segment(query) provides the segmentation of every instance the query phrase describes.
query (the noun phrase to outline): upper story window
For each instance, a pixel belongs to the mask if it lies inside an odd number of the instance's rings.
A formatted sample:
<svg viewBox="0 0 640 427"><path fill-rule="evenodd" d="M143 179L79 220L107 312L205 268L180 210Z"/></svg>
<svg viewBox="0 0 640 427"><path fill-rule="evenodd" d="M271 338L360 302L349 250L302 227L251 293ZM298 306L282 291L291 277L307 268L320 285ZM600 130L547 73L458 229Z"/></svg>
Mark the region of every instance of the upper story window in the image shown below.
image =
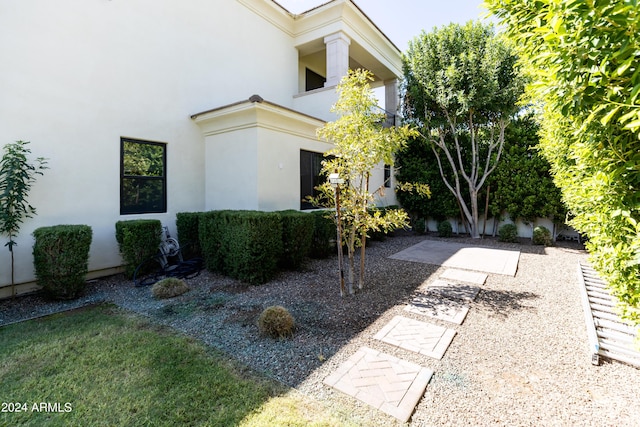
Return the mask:
<svg viewBox="0 0 640 427"><path fill-rule="evenodd" d="M317 73L316 73L308 68L306 68L305 79L305 91L309 91L325 87L326 78Z"/></svg>
<svg viewBox="0 0 640 427"><path fill-rule="evenodd" d="M166 144L162 143L143 141L125 138L121 138L121 172L120 195L120 214L162 213L167 211L166 178Z"/></svg>

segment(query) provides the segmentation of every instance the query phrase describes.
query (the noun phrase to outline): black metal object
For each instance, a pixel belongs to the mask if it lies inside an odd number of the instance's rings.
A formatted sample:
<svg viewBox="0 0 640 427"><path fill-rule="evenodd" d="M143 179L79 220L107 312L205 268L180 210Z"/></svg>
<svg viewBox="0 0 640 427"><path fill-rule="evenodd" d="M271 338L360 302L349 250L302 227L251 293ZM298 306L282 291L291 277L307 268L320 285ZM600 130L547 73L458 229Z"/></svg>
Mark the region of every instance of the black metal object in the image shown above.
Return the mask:
<svg viewBox="0 0 640 427"><path fill-rule="evenodd" d="M172 277L183 279L189 279L199 275L204 266L204 260L201 258L194 258L187 260L183 260L182 253L183 248L181 247L178 253L173 256L167 256L167 254L161 252L138 265L134 273L133 281L135 287L147 286L152 285L165 278Z"/></svg>

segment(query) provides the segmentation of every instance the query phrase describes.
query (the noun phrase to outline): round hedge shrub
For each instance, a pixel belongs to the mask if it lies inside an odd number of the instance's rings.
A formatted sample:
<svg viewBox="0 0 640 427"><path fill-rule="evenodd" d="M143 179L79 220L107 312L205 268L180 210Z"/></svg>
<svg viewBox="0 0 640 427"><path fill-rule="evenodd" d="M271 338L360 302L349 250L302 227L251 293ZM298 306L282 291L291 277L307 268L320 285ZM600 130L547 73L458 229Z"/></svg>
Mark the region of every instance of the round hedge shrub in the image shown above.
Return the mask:
<svg viewBox="0 0 640 427"><path fill-rule="evenodd" d="M533 231L533 244L537 245L552 246L552 241L551 234L550 230L543 226L536 226Z"/></svg>
<svg viewBox="0 0 640 427"><path fill-rule="evenodd" d="M260 333L275 338L283 338L291 336L295 329L295 323L294 319L287 309L281 306L269 306L261 314L258 320L258 326Z"/></svg>
<svg viewBox="0 0 640 427"><path fill-rule="evenodd" d="M437 227L439 237L451 237L453 232L451 224L447 221L444 221L439 223Z"/></svg>
<svg viewBox="0 0 640 427"><path fill-rule="evenodd" d="M424 218L419 217L412 219L412 228L415 233L419 235L421 235L425 234L426 230L426 222Z"/></svg>
<svg viewBox="0 0 640 427"><path fill-rule="evenodd" d="M498 233L499 241L504 242L517 242L518 232L516 224L505 224L499 228Z"/></svg>
<svg viewBox="0 0 640 427"><path fill-rule="evenodd" d="M152 293L155 298L162 299L172 298L183 294L189 290L189 289L185 282L181 279L170 277L161 280L154 284L152 288Z"/></svg>
<svg viewBox="0 0 640 427"><path fill-rule="evenodd" d="M58 225L47 227L41 227L32 232L35 239L33 249L34 265L37 282L42 287L46 296L56 299L75 299L84 291L86 283L85 279L88 269L89 252L92 239L92 228L87 225Z"/></svg>

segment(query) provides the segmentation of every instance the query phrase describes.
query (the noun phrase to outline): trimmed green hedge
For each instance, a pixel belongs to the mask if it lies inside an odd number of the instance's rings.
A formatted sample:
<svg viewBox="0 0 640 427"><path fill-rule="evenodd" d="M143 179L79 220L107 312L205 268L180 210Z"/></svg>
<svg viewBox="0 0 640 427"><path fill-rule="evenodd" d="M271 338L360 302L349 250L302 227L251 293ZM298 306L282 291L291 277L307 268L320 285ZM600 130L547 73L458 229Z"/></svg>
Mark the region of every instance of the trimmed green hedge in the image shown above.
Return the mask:
<svg viewBox="0 0 640 427"><path fill-rule="evenodd" d="M550 230L543 226L536 226L533 230L532 236L532 240L534 245L538 245L551 246L553 242Z"/></svg>
<svg viewBox="0 0 640 427"><path fill-rule="evenodd" d="M134 220L117 221L116 226L116 237L123 260L125 264L125 273L128 277L133 278L135 270L139 264L157 254L161 239L161 234L162 228L160 220L152 219L140 219Z"/></svg>
<svg viewBox="0 0 640 427"><path fill-rule="evenodd" d="M37 281L47 296L57 299L72 299L78 297L84 290L86 284L85 280L88 270L89 251L92 240L92 229L87 225L58 225L54 226L37 228L33 233L35 240L33 248L34 264Z"/></svg>
<svg viewBox="0 0 640 427"><path fill-rule="evenodd" d="M452 226L449 221L443 221L437 224L438 235L441 237L451 237L453 233Z"/></svg>
<svg viewBox="0 0 640 427"><path fill-rule="evenodd" d="M210 270L219 271L232 277L253 284L262 284L273 278L278 269L278 264L282 251L282 222L279 214L275 213L252 211L212 211L202 215L200 219L200 239L206 266Z"/></svg>
<svg viewBox="0 0 640 427"><path fill-rule="evenodd" d="M302 265L304 261L309 255L315 227L315 218L307 213L294 210L278 211L282 221L282 253L279 264L281 267L289 269L299 269Z"/></svg>
<svg viewBox="0 0 640 427"><path fill-rule="evenodd" d="M202 251L200 246L199 231L199 223L203 212L181 212L176 214L176 225L178 238L181 248L183 248L183 256L187 259L202 256Z"/></svg>
<svg viewBox="0 0 640 427"><path fill-rule="evenodd" d="M337 232L335 223L332 217L334 212L322 210L308 212L308 215L312 216L315 222L311 246L309 255L313 258L326 258L335 253L336 250L335 241L337 237Z"/></svg>

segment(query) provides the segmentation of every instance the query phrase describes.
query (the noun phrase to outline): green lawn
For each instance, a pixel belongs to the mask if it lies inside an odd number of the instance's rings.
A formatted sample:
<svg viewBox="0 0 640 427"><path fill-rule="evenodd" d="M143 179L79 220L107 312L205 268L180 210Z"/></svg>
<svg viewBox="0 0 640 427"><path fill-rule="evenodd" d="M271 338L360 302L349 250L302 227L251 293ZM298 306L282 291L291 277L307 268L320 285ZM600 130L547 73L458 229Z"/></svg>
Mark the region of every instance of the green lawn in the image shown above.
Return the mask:
<svg viewBox="0 0 640 427"><path fill-rule="evenodd" d="M101 306L70 313L57 315L0 328L0 411L0 425L65 426L272 426L277 425L300 426L331 426L356 425L347 415L328 410L272 381L260 377L192 339L177 334L110 306ZM26 411L14 412L18 408Z"/></svg>

